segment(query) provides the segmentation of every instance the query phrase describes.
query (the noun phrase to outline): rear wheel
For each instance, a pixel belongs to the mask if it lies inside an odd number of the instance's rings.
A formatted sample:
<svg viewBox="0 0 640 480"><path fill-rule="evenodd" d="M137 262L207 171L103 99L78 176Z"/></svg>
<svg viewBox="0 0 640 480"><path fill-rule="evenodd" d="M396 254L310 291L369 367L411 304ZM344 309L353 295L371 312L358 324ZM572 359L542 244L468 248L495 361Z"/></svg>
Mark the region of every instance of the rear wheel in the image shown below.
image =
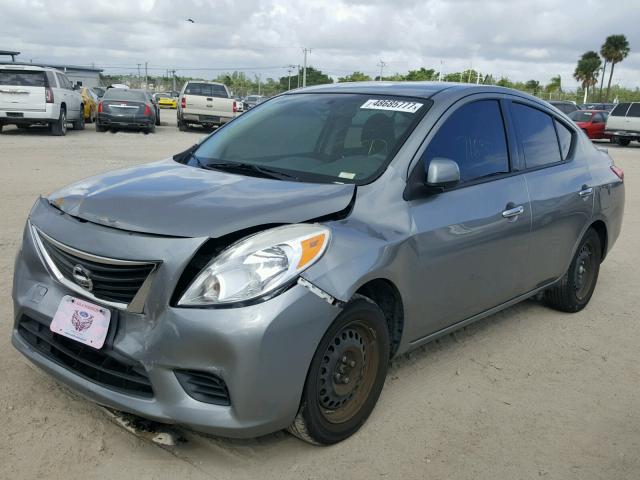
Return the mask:
<svg viewBox="0 0 640 480"><path fill-rule="evenodd" d="M107 130L104 126L97 122L95 124L95 128L96 132L104 132Z"/></svg>
<svg viewBox="0 0 640 480"><path fill-rule="evenodd" d="M363 425L375 406L384 384L389 360L389 338L388 329L384 315L380 308L369 298L357 295L347 305L328 330L320 342L309 368L299 411L294 421L288 430L297 437L310 443L326 445L340 442L353 434Z"/></svg>
<svg viewBox="0 0 640 480"><path fill-rule="evenodd" d="M631 140L627 138L617 138L616 143L617 143L622 146L627 146L629 145Z"/></svg>
<svg viewBox="0 0 640 480"><path fill-rule="evenodd" d="M84 108L85 107L81 107L81 111L80 112L79 117L76 121L72 122L73 128L73 130L83 130L85 129Z"/></svg>
<svg viewBox="0 0 640 480"><path fill-rule="evenodd" d="M545 302L551 307L558 310L571 313L580 311L587 305L595 289L599 273L602 249L600 238L595 230L589 229L584 236L575 254L569 269L559 282L545 292Z"/></svg>
<svg viewBox="0 0 640 480"><path fill-rule="evenodd" d="M57 136L62 136L66 135L67 130L66 115L66 111L64 107L61 107L58 120L50 124L50 131L52 135Z"/></svg>
<svg viewBox="0 0 640 480"><path fill-rule="evenodd" d="M156 115L155 124L156 126L160 126L161 124L160 114L160 110L158 107L156 110Z"/></svg>
<svg viewBox="0 0 640 480"><path fill-rule="evenodd" d="M188 125L182 120L178 120L178 127L180 131L187 131L188 129Z"/></svg>

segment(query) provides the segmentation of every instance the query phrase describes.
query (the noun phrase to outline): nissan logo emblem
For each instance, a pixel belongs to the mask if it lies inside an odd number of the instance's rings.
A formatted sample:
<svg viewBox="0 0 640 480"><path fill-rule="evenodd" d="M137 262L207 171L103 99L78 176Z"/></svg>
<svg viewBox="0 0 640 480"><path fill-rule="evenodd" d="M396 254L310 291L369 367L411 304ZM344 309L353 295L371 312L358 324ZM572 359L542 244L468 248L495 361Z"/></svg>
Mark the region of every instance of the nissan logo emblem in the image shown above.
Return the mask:
<svg viewBox="0 0 640 480"><path fill-rule="evenodd" d="M81 265L77 263L73 269L72 274L74 282L84 289L88 291L92 291L93 287L93 283L90 276L91 272Z"/></svg>

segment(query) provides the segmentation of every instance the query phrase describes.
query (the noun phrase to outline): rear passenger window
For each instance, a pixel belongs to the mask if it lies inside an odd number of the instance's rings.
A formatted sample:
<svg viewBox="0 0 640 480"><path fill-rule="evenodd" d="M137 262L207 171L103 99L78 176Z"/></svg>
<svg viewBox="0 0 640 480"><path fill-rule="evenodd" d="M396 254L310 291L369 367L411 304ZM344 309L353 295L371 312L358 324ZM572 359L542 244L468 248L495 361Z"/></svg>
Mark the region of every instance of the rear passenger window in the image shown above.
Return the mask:
<svg viewBox="0 0 640 480"><path fill-rule="evenodd" d="M498 100L482 100L462 106L452 114L440 128L429 144L423 156L426 162L430 162L433 158L442 157L456 161L460 169L461 181L466 182L493 175L509 172L509 161L504 124Z"/></svg>
<svg viewBox="0 0 640 480"><path fill-rule="evenodd" d="M554 119L556 125L556 129L558 134L558 138L560 145L562 160L566 160L570 151L572 140L573 135L571 131L561 123Z"/></svg>
<svg viewBox="0 0 640 480"><path fill-rule="evenodd" d="M630 105L630 103L620 103L611 111L610 115L613 116L620 116L624 117Z"/></svg>
<svg viewBox="0 0 640 480"><path fill-rule="evenodd" d="M518 137L523 146L526 168L533 168L556 163L561 161L560 151L552 117L541 111L518 103L512 103L512 113Z"/></svg>
<svg viewBox="0 0 640 480"><path fill-rule="evenodd" d="M640 117L640 103L632 103L627 113L627 117Z"/></svg>

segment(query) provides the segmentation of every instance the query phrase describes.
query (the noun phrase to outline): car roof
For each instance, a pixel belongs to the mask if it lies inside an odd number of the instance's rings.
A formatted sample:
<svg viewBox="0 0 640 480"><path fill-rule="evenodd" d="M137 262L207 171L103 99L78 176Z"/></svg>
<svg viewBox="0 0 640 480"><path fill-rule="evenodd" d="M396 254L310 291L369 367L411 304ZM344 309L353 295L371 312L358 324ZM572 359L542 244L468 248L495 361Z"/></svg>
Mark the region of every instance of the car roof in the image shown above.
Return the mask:
<svg viewBox="0 0 640 480"><path fill-rule="evenodd" d="M547 102L524 92L504 87L478 84L471 84L447 82L375 82L349 82L314 86L291 90L283 94L314 93L346 93L379 95L402 96L429 99L437 96L439 100L447 101L447 99L454 101L467 95L485 93L506 94L520 97L542 105L549 106Z"/></svg>
<svg viewBox="0 0 640 480"><path fill-rule="evenodd" d="M0 63L0 68L5 69L23 70L34 71L52 71L64 74L65 73L55 68L38 66L39 65L23 64L14 63L4 64Z"/></svg>

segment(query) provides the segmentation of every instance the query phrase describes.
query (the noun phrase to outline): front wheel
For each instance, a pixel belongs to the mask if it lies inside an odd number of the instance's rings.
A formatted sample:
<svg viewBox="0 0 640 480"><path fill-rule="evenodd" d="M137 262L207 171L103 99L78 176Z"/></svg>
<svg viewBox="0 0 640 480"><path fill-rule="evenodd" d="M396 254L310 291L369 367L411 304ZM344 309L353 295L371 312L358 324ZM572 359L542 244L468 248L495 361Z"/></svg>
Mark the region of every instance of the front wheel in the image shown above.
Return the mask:
<svg viewBox="0 0 640 480"><path fill-rule="evenodd" d="M308 443L327 445L339 442L354 434L365 422L373 410L384 385L388 365L390 346L387 324L382 310L369 298L356 295L347 305L328 330L319 344L309 368L299 411L288 431Z"/></svg>
<svg viewBox="0 0 640 480"><path fill-rule="evenodd" d="M557 284L545 291L545 302L551 307L560 311L573 313L582 310L588 303L595 289L598 277L602 254L600 237L595 230L589 228L580 243L568 270Z"/></svg>

